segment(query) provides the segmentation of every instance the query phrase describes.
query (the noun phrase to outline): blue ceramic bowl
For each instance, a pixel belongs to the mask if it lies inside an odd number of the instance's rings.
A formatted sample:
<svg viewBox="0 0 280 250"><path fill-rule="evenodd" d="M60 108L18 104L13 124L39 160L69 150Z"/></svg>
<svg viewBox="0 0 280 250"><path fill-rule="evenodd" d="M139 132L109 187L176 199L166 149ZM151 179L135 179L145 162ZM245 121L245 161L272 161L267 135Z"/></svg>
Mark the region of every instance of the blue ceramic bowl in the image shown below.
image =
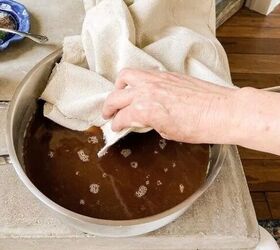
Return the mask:
<svg viewBox="0 0 280 250"><path fill-rule="evenodd" d="M29 32L30 28L30 18L28 13L25 7L21 4L11 0L0 0L0 14L1 12L5 15L7 15L15 22L16 30L24 32ZM0 51L3 50L8 47L10 43L18 41L24 39L21 36L12 34L8 34L3 39L0 39Z"/></svg>

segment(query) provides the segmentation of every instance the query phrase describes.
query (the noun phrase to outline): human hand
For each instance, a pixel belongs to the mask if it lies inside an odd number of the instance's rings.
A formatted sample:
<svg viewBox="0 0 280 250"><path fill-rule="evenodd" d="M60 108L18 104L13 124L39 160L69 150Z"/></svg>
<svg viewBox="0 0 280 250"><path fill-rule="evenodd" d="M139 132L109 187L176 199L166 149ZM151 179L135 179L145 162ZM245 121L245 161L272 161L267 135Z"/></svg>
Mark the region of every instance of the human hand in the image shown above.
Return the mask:
<svg viewBox="0 0 280 250"><path fill-rule="evenodd" d="M105 102L103 109L103 118L108 119L113 117L112 128L115 131L119 131L125 128L132 127L151 127L161 134L162 137L167 139L192 143L230 143L230 139L226 131L230 126L230 117L233 104L232 96L236 89L223 87L188 76L170 72L148 71L129 69L124 69L120 73L115 85L115 90L108 97Z"/></svg>

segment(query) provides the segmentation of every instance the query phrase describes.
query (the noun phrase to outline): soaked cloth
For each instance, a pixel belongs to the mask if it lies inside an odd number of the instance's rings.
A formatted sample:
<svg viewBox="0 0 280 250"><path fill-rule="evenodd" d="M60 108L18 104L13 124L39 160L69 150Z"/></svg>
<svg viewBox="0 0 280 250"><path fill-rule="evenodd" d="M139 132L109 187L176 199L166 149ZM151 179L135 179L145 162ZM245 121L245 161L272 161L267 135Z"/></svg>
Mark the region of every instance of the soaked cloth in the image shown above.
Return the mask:
<svg viewBox="0 0 280 250"><path fill-rule="evenodd" d="M232 85L231 81L227 58L223 48L215 37L215 0L207 0L202 3L195 0L136 0L132 1L114 0L85 0L86 15L84 21L81 36L65 38L62 62L57 65L41 98L46 101L44 109L44 115L63 126L76 130L85 130L93 126L100 126L103 131L106 145L99 153L100 157L112 145L118 140L130 132L148 132L150 128L139 129L135 128L125 129L117 134L111 130L111 120L103 120L101 114L103 104L108 94L113 90L115 81L119 71L126 67L178 72L186 74L221 85Z"/></svg>

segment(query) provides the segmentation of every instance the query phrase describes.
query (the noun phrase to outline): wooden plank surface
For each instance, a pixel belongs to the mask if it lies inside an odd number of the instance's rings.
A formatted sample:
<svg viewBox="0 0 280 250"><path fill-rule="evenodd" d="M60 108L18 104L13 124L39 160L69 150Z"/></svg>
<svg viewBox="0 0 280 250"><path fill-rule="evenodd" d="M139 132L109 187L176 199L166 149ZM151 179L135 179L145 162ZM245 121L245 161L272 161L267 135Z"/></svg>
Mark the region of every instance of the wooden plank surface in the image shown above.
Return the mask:
<svg viewBox="0 0 280 250"><path fill-rule="evenodd" d="M280 38L280 29L278 28L266 28L264 29L260 27L240 26L221 26L216 34L220 37L238 37L257 38Z"/></svg>
<svg viewBox="0 0 280 250"><path fill-rule="evenodd" d="M280 192L269 192L267 193L266 194L266 198L268 202L271 213L273 219L279 219L280 217Z"/></svg>
<svg viewBox="0 0 280 250"><path fill-rule="evenodd" d="M273 10L274 11L270 13L269 16L265 16L261 14L250 10L251 9L245 8L241 9L237 14L237 15L244 16L250 16L254 17L258 16L266 18L275 16L279 16L280 14L280 6L278 6Z"/></svg>
<svg viewBox="0 0 280 250"><path fill-rule="evenodd" d="M251 87L260 88L272 87L275 86L280 85L280 73L278 74L272 74L252 73L232 73L232 77L234 84L240 87L251 86Z"/></svg>
<svg viewBox="0 0 280 250"><path fill-rule="evenodd" d="M238 147L239 152L242 159L245 160L245 159L248 160L252 159L255 160L264 160L262 159L268 160L272 160L279 159L280 161L280 156L275 155L258 151L252 150L242 147Z"/></svg>
<svg viewBox="0 0 280 250"><path fill-rule="evenodd" d="M228 55L232 77L234 84L240 87L250 86L257 88L265 88L280 85L280 5L269 16L265 16L245 8L243 8L220 27L217 31L217 35ZM241 157L257 216L260 219L280 219L280 157L275 155L265 153L251 150L239 147Z"/></svg>
<svg viewBox="0 0 280 250"><path fill-rule="evenodd" d="M280 160L262 159L252 159L248 160L246 159L242 159L242 161L245 173L249 187L250 191L258 191L263 192L276 191L280 191Z"/></svg>
<svg viewBox="0 0 280 250"><path fill-rule="evenodd" d="M254 12L247 8L243 8L237 13L227 22L225 22L223 26L245 26L250 27L271 28L276 28L280 26L279 20L280 18L280 8L279 6L268 16L266 16L259 13Z"/></svg>
<svg viewBox="0 0 280 250"><path fill-rule="evenodd" d="M280 26L280 15L274 16L269 16L269 17L259 14L260 15L256 15L254 12L253 15L248 15L240 14L240 11L238 14L233 16L230 20L230 21L225 23L224 26L237 26L237 27L241 26L252 27L271 28L279 28ZM251 13L252 12L248 10L248 12L250 12Z"/></svg>
<svg viewBox="0 0 280 250"><path fill-rule="evenodd" d="M280 55L269 55L261 54L263 55L255 54L228 54L229 61L230 67L232 73L247 73L268 74L280 74ZM280 33L280 28L279 31Z"/></svg>
<svg viewBox="0 0 280 250"><path fill-rule="evenodd" d="M227 53L230 54L256 54L275 55L279 55L280 53L280 48L279 39L269 38L262 38L258 39L250 38L241 38L237 39L234 37L221 37L219 39ZM279 18L279 22L280 24L280 20Z"/></svg>
<svg viewBox="0 0 280 250"><path fill-rule="evenodd" d="M255 12L251 11L246 8L241 9L239 12L226 22L217 30L217 37L253 38L280 38L280 7L278 6L269 16L265 16Z"/></svg>
<svg viewBox="0 0 280 250"><path fill-rule="evenodd" d="M263 220L267 219L271 219L272 217L269 206L266 199L265 193L261 192L255 192L251 193L252 200L254 205L255 211L258 219Z"/></svg>

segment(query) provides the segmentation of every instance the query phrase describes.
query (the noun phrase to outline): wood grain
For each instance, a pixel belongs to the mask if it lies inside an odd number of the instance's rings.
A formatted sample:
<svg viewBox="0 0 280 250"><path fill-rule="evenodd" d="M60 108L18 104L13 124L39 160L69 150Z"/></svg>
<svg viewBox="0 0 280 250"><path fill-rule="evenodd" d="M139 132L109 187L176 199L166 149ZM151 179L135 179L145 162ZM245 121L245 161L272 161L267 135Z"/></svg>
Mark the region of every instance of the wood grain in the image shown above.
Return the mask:
<svg viewBox="0 0 280 250"><path fill-rule="evenodd" d="M268 159L270 160L262 159L252 159L248 160L246 159L242 159L244 170L250 191L270 192L271 191L280 191L280 160L274 160Z"/></svg>
<svg viewBox="0 0 280 250"><path fill-rule="evenodd" d="M232 73L232 77L234 84L235 84L240 87L251 86L251 87L260 88L272 87L275 86L280 85L280 74L271 74L251 73Z"/></svg>
<svg viewBox="0 0 280 250"><path fill-rule="evenodd" d="M264 28L264 29L260 27L242 26L221 26L217 31L217 36L222 37L238 37L245 38L243 37L252 38L280 38L280 29L278 28Z"/></svg>
<svg viewBox="0 0 280 250"><path fill-rule="evenodd" d="M252 200L254 205L255 211L258 219L263 220L267 219L271 219L272 217L269 206L266 199L265 193L261 192L255 192L251 193Z"/></svg>
<svg viewBox="0 0 280 250"><path fill-rule="evenodd" d="M221 26L217 31L218 38L224 47L228 57L231 69L231 73L234 84L240 87L250 86L257 88L265 88L280 85L280 5L268 16L264 16L258 13L251 11L247 8L243 8ZM280 157L239 147L241 158L258 219L280 219Z"/></svg>
<svg viewBox="0 0 280 250"><path fill-rule="evenodd" d="M262 159L268 160L272 160L279 159L280 161L280 156L275 155L263 152L253 150L242 147L238 147L239 152L242 159L245 160L251 159L256 160L264 160Z"/></svg>
<svg viewBox="0 0 280 250"><path fill-rule="evenodd" d="M280 192L269 192L267 193L266 194L266 198L268 202L271 213L273 219L279 219L280 217Z"/></svg>
<svg viewBox="0 0 280 250"><path fill-rule="evenodd" d="M241 38L237 39L233 37L220 37L219 40L228 54L258 54L275 55L279 55L280 53L280 48L279 39L269 38L253 39L255 38ZM280 19L279 22L280 24Z"/></svg>
<svg viewBox="0 0 280 250"><path fill-rule="evenodd" d="M237 14L241 16L250 16L255 17L257 16L269 18L273 16L279 16L280 14L280 6L277 6L273 11L273 12L268 15L270 16L265 16L261 14L251 10L246 7L245 7L238 12Z"/></svg>
<svg viewBox="0 0 280 250"><path fill-rule="evenodd" d="M280 55L271 55L243 54L228 54L229 61L230 67L232 73L252 73L263 74L261 73L268 74L280 74Z"/></svg>
<svg viewBox="0 0 280 250"><path fill-rule="evenodd" d="M256 15L254 12L253 15L247 15L241 14L243 15L238 14L234 15L228 22L225 22L223 26L236 26L241 27L239 26L252 27L271 28L279 28L280 26L280 15L278 16L272 16Z"/></svg>

